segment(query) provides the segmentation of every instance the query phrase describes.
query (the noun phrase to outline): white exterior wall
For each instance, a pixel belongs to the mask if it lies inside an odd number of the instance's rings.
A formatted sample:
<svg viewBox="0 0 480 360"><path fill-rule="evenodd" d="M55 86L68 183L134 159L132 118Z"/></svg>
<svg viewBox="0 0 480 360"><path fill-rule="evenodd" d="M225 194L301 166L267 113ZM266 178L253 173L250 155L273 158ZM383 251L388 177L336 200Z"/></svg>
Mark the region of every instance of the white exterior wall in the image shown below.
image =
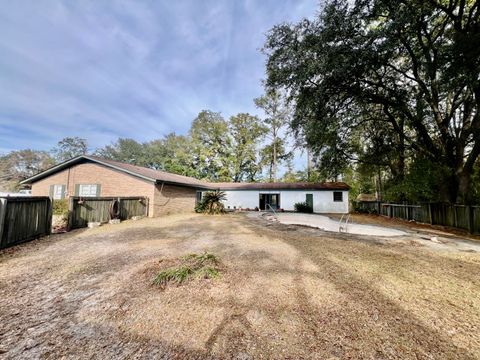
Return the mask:
<svg viewBox="0 0 480 360"><path fill-rule="evenodd" d="M280 190L276 191L254 190L226 190L226 199L224 202L225 207L232 209L235 207L237 208L247 208L254 209L255 207L259 207L259 195L271 193L274 194L280 194L280 207L287 211L293 211L295 203L306 201L306 194L313 194L313 209L315 213L348 213L349 209L349 204L348 191L343 191L343 202L333 202L333 190L314 190L310 191L302 190Z"/></svg>

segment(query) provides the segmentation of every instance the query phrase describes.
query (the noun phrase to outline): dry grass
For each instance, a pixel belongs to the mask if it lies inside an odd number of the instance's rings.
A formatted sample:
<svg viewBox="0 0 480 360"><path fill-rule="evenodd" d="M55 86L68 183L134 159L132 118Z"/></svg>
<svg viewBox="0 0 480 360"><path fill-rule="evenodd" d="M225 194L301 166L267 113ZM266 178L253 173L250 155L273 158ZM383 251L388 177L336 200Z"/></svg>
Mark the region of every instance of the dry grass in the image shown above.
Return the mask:
<svg viewBox="0 0 480 360"><path fill-rule="evenodd" d="M184 358L359 359L480 359L480 254L420 246L413 238L408 241L385 240L322 232L305 228L270 224L238 215L215 217L193 215L145 220L53 237L49 240L27 244L0 256L0 350L5 358L77 357L126 358ZM222 259L222 277L185 282L182 286L168 286L161 292L151 281L159 272L198 259L198 255L185 258L185 253L201 254L205 250Z"/></svg>

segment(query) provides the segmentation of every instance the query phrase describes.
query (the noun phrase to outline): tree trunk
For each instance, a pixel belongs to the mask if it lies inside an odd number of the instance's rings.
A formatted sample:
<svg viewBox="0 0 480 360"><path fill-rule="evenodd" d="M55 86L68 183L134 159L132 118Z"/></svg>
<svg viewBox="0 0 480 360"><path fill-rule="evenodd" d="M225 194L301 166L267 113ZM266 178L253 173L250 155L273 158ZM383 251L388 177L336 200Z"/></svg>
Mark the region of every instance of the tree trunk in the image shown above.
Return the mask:
<svg viewBox="0 0 480 360"><path fill-rule="evenodd" d="M272 172L273 182L276 182L277 168L277 158L276 143L277 139L275 138L274 137L273 146L273 161Z"/></svg>
<svg viewBox="0 0 480 360"><path fill-rule="evenodd" d="M456 203L463 204L469 204L471 200L470 186L471 184L471 174L467 171L464 170L458 174L457 177L456 201Z"/></svg>

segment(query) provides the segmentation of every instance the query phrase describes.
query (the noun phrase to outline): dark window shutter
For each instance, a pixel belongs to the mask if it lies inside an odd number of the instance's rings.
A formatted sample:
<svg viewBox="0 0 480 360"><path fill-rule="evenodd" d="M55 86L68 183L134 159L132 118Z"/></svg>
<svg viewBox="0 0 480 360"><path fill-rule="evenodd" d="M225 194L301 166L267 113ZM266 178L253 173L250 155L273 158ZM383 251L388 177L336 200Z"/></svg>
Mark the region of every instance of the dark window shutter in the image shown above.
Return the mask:
<svg viewBox="0 0 480 360"><path fill-rule="evenodd" d="M96 196L99 197L101 196L101 184L96 184Z"/></svg>
<svg viewBox="0 0 480 360"><path fill-rule="evenodd" d="M52 200L54 196L54 186L56 185L50 185L49 188L49 196Z"/></svg>
<svg viewBox="0 0 480 360"><path fill-rule="evenodd" d="M80 184L75 184L75 196L79 196L80 186Z"/></svg>

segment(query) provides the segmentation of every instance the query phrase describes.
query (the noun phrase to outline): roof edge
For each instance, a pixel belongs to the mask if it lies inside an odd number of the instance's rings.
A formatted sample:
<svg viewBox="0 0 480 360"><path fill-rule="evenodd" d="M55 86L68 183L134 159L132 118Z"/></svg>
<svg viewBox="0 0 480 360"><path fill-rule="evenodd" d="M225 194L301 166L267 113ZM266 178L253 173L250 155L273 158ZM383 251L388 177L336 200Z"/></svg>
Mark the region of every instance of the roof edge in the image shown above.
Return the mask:
<svg viewBox="0 0 480 360"><path fill-rule="evenodd" d="M52 167L21 181L20 184L30 184L69 167L70 166L75 164L82 160L86 160L94 162L102 165L122 172L127 173L138 178L141 178L148 181L156 182L156 179L145 176L139 174L122 168L102 161L87 155L80 155L78 156L55 165Z"/></svg>

